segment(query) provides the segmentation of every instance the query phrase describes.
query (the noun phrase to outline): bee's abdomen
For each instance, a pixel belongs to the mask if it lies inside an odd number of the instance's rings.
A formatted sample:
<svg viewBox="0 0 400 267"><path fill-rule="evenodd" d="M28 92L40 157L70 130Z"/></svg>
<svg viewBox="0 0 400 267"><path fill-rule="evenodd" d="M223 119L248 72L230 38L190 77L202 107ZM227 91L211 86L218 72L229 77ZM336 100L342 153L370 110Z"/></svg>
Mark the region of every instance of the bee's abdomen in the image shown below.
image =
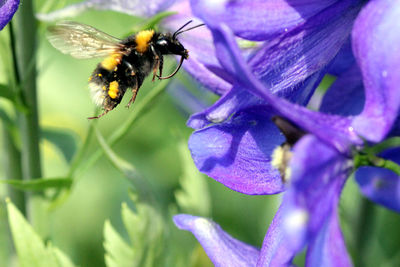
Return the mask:
<svg viewBox="0 0 400 267"><path fill-rule="evenodd" d="M95 104L102 107L106 110L111 110L117 106L121 101L123 96L127 90L127 86L116 73L118 66L115 67L113 71L109 71L103 67L101 62L92 74L89 80L89 86L93 100Z"/></svg>
<svg viewBox="0 0 400 267"><path fill-rule="evenodd" d="M89 79L89 86L94 103L106 110L112 110L120 103L125 93L128 88L140 88L145 78L153 68L154 64L154 59L152 54L148 52L142 54L135 51L132 51L129 55L113 54L101 62L96 68Z"/></svg>

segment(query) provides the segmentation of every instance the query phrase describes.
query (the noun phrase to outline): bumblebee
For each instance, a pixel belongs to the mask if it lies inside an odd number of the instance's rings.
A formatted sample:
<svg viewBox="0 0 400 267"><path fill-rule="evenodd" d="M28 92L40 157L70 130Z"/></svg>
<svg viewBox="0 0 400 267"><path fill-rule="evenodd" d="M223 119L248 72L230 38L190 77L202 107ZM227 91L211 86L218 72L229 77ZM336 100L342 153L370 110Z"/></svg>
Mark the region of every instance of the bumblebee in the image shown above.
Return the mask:
<svg viewBox="0 0 400 267"><path fill-rule="evenodd" d="M157 76L159 80L172 78L179 70L182 65L183 61L189 57L188 50L178 41L177 36L182 33L204 25L200 24L187 29L184 28L193 21L189 21L173 33L158 33L153 30L144 30L130 36L123 40L114 37L92 27L87 25L69 21L65 21L49 27L47 37L50 43L64 54L69 54L74 57L79 59L83 59L99 57L106 57L97 66L89 78L89 86L94 103L103 108L104 112L96 117L91 117L88 119L94 119L102 117L117 106L121 101L125 93L129 88L132 92L132 96L127 106L128 107L134 102L137 94L146 76L153 72L153 82ZM164 77L162 75L164 55L177 55L181 57L179 64L173 73Z"/></svg>

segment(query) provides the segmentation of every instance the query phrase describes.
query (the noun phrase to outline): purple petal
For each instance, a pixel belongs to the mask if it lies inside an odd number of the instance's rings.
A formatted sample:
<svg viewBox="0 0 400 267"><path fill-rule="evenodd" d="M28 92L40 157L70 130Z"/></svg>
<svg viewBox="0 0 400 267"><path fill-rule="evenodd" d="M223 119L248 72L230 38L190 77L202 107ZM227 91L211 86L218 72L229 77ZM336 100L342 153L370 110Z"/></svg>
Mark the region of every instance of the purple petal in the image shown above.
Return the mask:
<svg viewBox="0 0 400 267"><path fill-rule="evenodd" d="M339 76L346 71L356 63L352 50L352 46L351 44L350 37L349 39L343 46L330 64L329 67L328 72L336 76Z"/></svg>
<svg viewBox="0 0 400 267"><path fill-rule="evenodd" d="M293 86L302 82L310 76L324 68L335 56L349 37L354 20L360 8L360 4L354 5L361 1L355 0L344 0L338 2L311 18L305 23L267 42L248 60L249 68L256 77L263 82L265 86L275 93L282 93L282 91L293 91ZM211 28L219 28L220 24L214 23L216 18L205 12L201 17ZM223 66L232 60L216 45L218 53L217 56Z"/></svg>
<svg viewBox="0 0 400 267"><path fill-rule="evenodd" d="M199 113L192 115L187 124L187 125L195 129L200 129L211 123L218 123L223 121L233 114L252 107L259 106L267 106L266 102L252 93L237 86L235 86L210 107ZM278 92L280 96L282 96L291 101L305 106L308 102L312 94L318 85L323 76L324 72L321 71L311 76L303 82L294 86L290 90Z"/></svg>
<svg viewBox="0 0 400 267"><path fill-rule="evenodd" d="M191 0L192 7L196 16L201 17L206 14L213 19L216 24L227 24L233 31L237 35L243 38L253 40L265 40L277 35L288 31L300 24L304 24L307 20L336 2L338 0L327 0L323 1L319 0L300 0L296 1L278 0L264 1L266 0L240 1L213 1Z"/></svg>
<svg viewBox="0 0 400 267"><path fill-rule="evenodd" d="M353 39L353 50L356 58L361 70L364 82L366 100L364 110L354 121L353 126L360 135L371 141L378 142L382 140L390 130L399 112L400 100L400 92L399 88L400 80L400 31L398 27L400 12L400 6L398 0L375 1L369 1L365 8L362 10L355 23L352 35Z"/></svg>
<svg viewBox="0 0 400 267"><path fill-rule="evenodd" d="M234 87L230 90L215 103L210 107L202 111L191 116L187 124L190 128L191 127L195 129L200 129L211 123L218 123L222 122L227 119L230 115L250 107L256 106L265 105L265 102L261 99L255 96L249 92L241 89L237 87Z"/></svg>
<svg viewBox="0 0 400 267"><path fill-rule="evenodd" d="M346 40L350 32L351 26L359 7L352 7L347 10L352 1L344 1L344 4L336 4L329 7L329 12L325 11L317 15L308 22L270 42L266 43L259 51L251 56L248 63L251 70L272 92L300 104L306 103L324 74L320 69L332 59ZM242 91L243 89L234 88L212 107L200 114L196 114L189 122L190 126L196 128L203 127L210 122L222 121L232 114L250 106L259 104L260 99ZM226 61L230 56L222 53L223 49L217 48L219 61ZM227 74L227 70L223 75L228 82L233 83L232 78L235 74ZM203 13L201 16L215 23L212 14ZM243 75L239 71L236 75ZM300 54L306 55L299 58ZM330 38L335 39L333 43ZM195 5L202 5L196 2ZM205 54L202 58L207 57Z"/></svg>
<svg viewBox="0 0 400 267"><path fill-rule="evenodd" d="M358 143L363 143L355 133L351 126L351 119L342 117L315 112L298 105L292 104L285 100L275 96L254 77L243 60L237 46L229 29L224 26L213 28L214 43L219 52L218 56L225 69L231 73L242 87L250 91L254 94L268 102L278 114L290 120L307 131L313 133L329 144L331 144L340 151L348 151L351 144Z"/></svg>
<svg viewBox="0 0 400 267"><path fill-rule="evenodd" d="M291 262L295 256L296 252L292 248L291 244L292 240L286 235L284 230L282 226L284 220L282 216L282 205L277 212L272 222L264 239L263 244L257 264L257 267L268 266L282 266L280 267L292 266Z"/></svg>
<svg viewBox="0 0 400 267"><path fill-rule="evenodd" d="M37 17L42 20L47 21L51 21L63 19L75 16L90 9L105 10L111 10L135 16L150 17L160 12L165 10L177 0L148 0L145 5L142 0L115 0L111 1L107 0L88 0L75 4L69 5L66 7L47 14L38 14Z"/></svg>
<svg viewBox="0 0 400 267"><path fill-rule="evenodd" d="M389 131L388 137L400 136L400 116L397 116L396 121L394 123L393 127L390 132Z"/></svg>
<svg viewBox="0 0 400 267"><path fill-rule="evenodd" d="M334 267L338 266L345 267L349 267L353 265L347 251L343 236L340 228L338 215L337 212L337 207L334 207L331 213L325 222L319 233L310 244L307 251L306 262L306 267L318 267L322 266L327 267Z"/></svg>
<svg viewBox="0 0 400 267"><path fill-rule="evenodd" d="M204 173L233 190L247 194L272 194L281 192L284 188L278 171L270 165L272 152L279 145L284 142L284 138L276 127L271 121L267 112L262 113L260 110L250 110L235 115L228 121L194 132L190 138L189 143L189 148L197 168Z"/></svg>
<svg viewBox="0 0 400 267"><path fill-rule="evenodd" d="M299 252L309 240L310 241L317 237L330 215L335 210L339 200L339 196L343 186L352 167L351 161L338 152L330 146L318 140L315 136L307 135L298 141L294 147L293 154L290 165L292 185L284 195L285 209L286 231L293 241L293 244ZM292 219L297 217L297 220Z"/></svg>
<svg viewBox="0 0 400 267"><path fill-rule="evenodd" d="M17 10L20 3L20 1L18 0L4 0L0 2L0 30L2 30L8 23L12 18L14 14Z"/></svg>
<svg viewBox="0 0 400 267"><path fill-rule="evenodd" d="M216 94L221 95L227 91L232 87L231 82L233 80L223 69L215 56L215 49L212 40L211 32L205 27L201 27L191 31L189 31L179 35L179 39L186 49L190 50L190 56L183 66L197 81ZM179 12L167 18L166 18L162 25L166 29L173 32L190 20L194 20L191 25L197 25L203 23L199 19L194 18L188 1L178 1L175 5L171 6L167 11Z"/></svg>
<svg viewBox="0 0 400 267"><path fill-rule="evenodd" d="M360 114L364 106L365 99L363 83L361 75L358 66L354 65L343 73L337 79L324 96L320 109L320 111L325 113L346 116L354 116Z"/></svg>
<svg viewBox="0 0 400 267"><path fill-rule="evenodd" d="M219 225L208 219L184 214L175 215L173 219L178 228L192 232L198 240L215 266L218 267L246 267L255 266L260 252L255 248L233 238L223 231Z"/></svg>
<svg viewBox="0 0 400 267"><path fill-rule="evenodd" d="M360 187L361 192L367 197L373 201L395 211L400 212L400 177L390 170L375 167L371 167L362 167L357 170L355 176L356 180ZM400 154L400 149L397 149L397 154Z"/></svg>

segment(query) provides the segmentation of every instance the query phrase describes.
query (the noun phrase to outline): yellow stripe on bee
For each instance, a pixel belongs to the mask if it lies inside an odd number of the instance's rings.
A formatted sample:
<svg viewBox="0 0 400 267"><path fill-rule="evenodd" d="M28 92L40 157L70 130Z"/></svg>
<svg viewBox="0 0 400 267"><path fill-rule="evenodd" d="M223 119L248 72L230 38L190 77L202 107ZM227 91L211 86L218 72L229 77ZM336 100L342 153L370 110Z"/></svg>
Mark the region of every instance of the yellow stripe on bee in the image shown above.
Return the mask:
<svg viewBox="0 0 400 267"><path fill-rule="evenodd" d="M111 55L106 58L101 62L101 66L105 69L109 71L111 71L120 63L122 58L122 54L120 53L112 53Z"/></svg>
<svg viewBox="0 0 400 267"><path fill-rule="evenodd" d="M137 33L135 40L136 44L136 48L137 52L143 53L147 51L149 43L154 34L154 30L145 30Z"/></svg>
<svg viewBox="0 0 400 267"><path fill-rule="evenodd" d="M119 85L117 81L114 81L110 83L109 88L108 95L113 99L115 99L118 95L119 89Z"/></svg>

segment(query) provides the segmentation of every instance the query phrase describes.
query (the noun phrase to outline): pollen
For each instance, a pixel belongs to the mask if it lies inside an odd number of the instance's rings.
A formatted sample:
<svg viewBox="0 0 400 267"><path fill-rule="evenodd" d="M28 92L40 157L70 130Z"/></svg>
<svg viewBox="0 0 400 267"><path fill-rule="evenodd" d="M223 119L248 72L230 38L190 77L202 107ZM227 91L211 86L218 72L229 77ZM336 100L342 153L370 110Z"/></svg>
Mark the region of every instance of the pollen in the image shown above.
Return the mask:
<svg viewBox="0 0 400 267"><path fill-rule="evenodd" d="M117 81L114 81L110 83L109 88L108 95L111 97L109 98L115 99L118 95L119 89L119 85Z"/></svg>
<svg viewBox="0 0 400 267"><path fill-rule="evenodd" d="M99 77L102 77L102 74L100 73L96 75Z"/></svg>
<svg viewBox="0 0 400 267"><path fill-rule="evenodd" d="M283 145L278 147L273 150L272 157L271 166L278 170L280 173L283 182L285 182L285 183L290 181L291 171L289 164L290 158L291 160L292 152L290 151L290 147L287 143Z"/></svg>
<svg viewBox="0 0 400 267"><path fill-rule="evenodd" d="M91 75L88 79L89 83L92 79L92 76Z"/></svg>
<svg viewBox="0 0 400 267"><path fill-rule="evenodd" d="M136 44L136 48L137 52L143 53L146 52L150 41L152 38L154 34L154 30L145 30L137 33L135 40Z"/></svg>
<svg viewBox="0 0 400 267"><path fill-rule="evenodd" d="M111 71L116 68L116 66L120 63L122 58L122 54L120 53L112 53L111 55L106 58L101 62L101 66L105 69L109 71ZM102 74L99 74L100 78L101 77L100 75Z"/></svg>

